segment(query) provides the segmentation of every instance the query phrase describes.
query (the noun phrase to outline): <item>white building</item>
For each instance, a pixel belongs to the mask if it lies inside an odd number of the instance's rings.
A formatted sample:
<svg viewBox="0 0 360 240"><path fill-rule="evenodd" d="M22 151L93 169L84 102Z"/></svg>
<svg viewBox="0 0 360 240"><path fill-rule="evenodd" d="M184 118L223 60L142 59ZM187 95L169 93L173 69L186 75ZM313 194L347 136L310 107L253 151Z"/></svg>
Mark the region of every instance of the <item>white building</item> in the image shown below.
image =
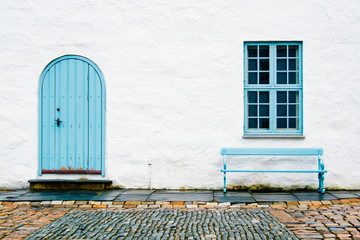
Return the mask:
<svg viewBox="0 0 360 240"><path fill-rule="evenodd" d="M149 1L84 1L24 1L2 0L0 4L0 52L1 86L0 90L1 110L0 120L1 134L0 157L1 165L0 188L27 188L29 179L108 179L113 181L113 185L128 188L147 188L151 182L153 188L221 189L223 181L220 147L257 148L324 148L325 169L325 187L330 188L359 189L360 149L360 78L357 72L360 65L360 1L317 0L295 1L278 0L272 1L216 1L212 0L186 1L153 0ZM239 174L228 174L229 187L261 184L284 188L317 187L317 174ZM317 169L316 158L254 158L231 158L232 166L250 168Z"/></svg>

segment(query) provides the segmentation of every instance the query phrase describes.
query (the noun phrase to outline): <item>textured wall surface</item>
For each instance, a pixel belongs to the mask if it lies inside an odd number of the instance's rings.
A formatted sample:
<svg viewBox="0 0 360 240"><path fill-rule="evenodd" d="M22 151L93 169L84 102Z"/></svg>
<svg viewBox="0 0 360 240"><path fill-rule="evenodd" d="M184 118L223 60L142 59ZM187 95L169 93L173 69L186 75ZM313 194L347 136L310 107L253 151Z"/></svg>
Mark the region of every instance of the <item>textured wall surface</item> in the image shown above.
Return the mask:
<svg viewBox="0 0 360 240"><path fill-rule="evenodd" d="M112 179L116 185L132 188L144 188L149 186L149 169L147 162L152 159L152 186L156 188L220 188L222 183L220 147L323 147L325 163L329 173L325 175L325 187L360 188L360 147L360 76L357 72L360 65L360 1L317 0L295 1L246 1L185 0L121 1L114 0L98 1L77 0L73 1L24 1L2 0L0 4L0 82L0 161L1 167L0 188L18 188L28 186L27 180L34 178L81 178L98 179L102 176L65 175L49 175L37 176L38 152L38 85L41 72L50 61L65 54L77 54L89 58L99 66L105 76L106 92L106 179ZM304 124L304 138L254 139L243 138L243 42L249 40L270 41L303 40ZM229 185L270 184L274 186L289 187L310 185L317 186L317 174L298 174L294 176L279 174L229 174ZM250 158L245 161L251 168L270 168L277 164L279 168L316 168L316 159L269 159Z"/></svg>

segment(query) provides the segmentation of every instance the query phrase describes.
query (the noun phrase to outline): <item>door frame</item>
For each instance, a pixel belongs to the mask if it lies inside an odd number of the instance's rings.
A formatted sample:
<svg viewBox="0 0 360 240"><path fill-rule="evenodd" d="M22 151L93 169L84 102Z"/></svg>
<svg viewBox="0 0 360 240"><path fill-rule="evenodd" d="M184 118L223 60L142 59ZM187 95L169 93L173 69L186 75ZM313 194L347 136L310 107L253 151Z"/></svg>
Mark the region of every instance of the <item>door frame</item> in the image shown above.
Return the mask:
<svg viewBox="0 0 360 240"><path fill-rule="evenodd" d="M83 61L87 63L94 68L98 75L100 80L101 88L102 100L101 104L102 108L101 116L103 120L101 126L102 133L101 136L102 151L101 156L102 157L101 162L101 175L105 177L105 126L106 118L105 120L106 104L106 94L105 83L103 75L100 69L94 62L87 58L79 55L74 55L64 55L55 59L48 63L41 73L39 82L38 97L38 156L38 175L41 176L42 174L42 89L46 73L57 63L63 60L70 59L74 59Z"/></svg>

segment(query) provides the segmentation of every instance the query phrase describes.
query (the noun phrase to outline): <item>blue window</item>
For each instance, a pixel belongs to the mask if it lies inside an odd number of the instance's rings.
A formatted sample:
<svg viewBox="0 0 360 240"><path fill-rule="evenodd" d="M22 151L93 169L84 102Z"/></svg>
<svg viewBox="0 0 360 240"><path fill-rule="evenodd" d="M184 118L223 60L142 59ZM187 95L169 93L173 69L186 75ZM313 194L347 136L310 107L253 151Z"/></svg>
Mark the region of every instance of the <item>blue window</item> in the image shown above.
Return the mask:
<svg viewBox="0 0 360 240"><path fill-rule="evenodd" d="M303 130L302 107L303 86L302 81L302 42L244 42L244 74L244 94L245 110L244 131L245 135L302 135Z"/></svg>

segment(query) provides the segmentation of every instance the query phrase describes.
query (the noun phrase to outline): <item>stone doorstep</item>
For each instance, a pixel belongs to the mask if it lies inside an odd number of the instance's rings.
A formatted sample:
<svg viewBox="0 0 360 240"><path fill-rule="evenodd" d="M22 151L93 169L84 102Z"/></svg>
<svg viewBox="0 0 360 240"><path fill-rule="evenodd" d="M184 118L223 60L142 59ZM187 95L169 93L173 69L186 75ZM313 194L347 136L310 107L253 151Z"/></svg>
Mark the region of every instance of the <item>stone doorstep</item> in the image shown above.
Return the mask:
<svg viewBox="0 0 360 240"><path fill-rule="evenodd" d="M27 181L30 183L30 190L107 190L112 188L112 181L110 180L71 180L49 179L31 179Z"/></svg>

